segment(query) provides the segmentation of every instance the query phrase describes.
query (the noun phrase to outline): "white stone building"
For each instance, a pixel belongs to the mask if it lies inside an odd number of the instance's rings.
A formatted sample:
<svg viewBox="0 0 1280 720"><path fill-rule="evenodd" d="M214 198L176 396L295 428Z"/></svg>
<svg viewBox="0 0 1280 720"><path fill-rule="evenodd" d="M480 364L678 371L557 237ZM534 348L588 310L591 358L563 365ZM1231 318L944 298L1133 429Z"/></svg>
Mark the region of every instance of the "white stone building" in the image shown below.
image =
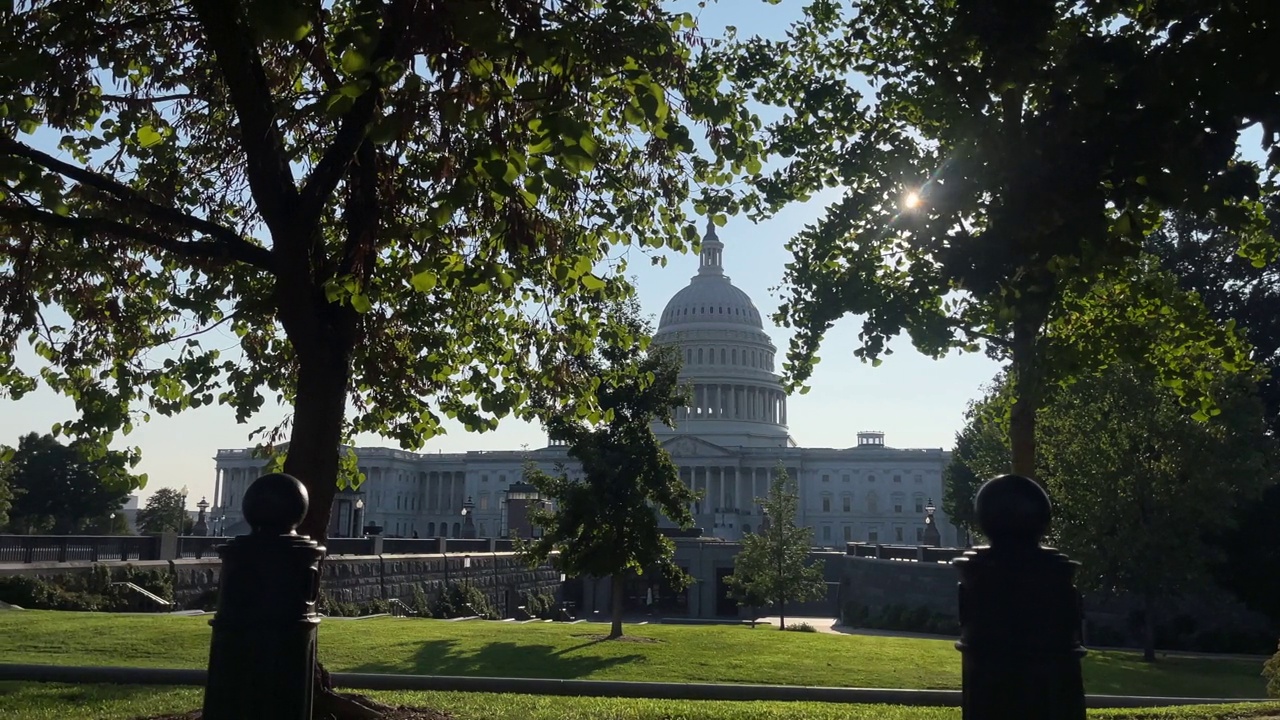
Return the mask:
<svg viewBox="0 0 1280 720"><path fill-rule="evenodd" d="M846 448L799 448L787 431L787 398L775 369L776 348L763 329L762 317L746 293L734 286L723 271L723 245L710 228L702 246L698 274L666 304L653 342L681 347L685 363L681 376L692 386L693 404L679 412L677 428L655 427L687 484L705 493L692 509L704 534L734 540L758 527L762 518L756 498L766 495L771 471L781 463L798 483L801 521L813 528L814 545L841 547L846 541L916 544L923 538L925 507L942 499L942 473L951 453L938 449L895 449L886 445L883 432L857 431L855 444ZM572 467L563 447L550 446L539 450L424 454L381 448L356 449L366 481L358 493L340 493L335 502L332 536L358 535L359 525L381 525L383 534L408 537L460 536L464 525L462 508L469 499L474 507L473 523L478 537L503 537L506 532L505 496L509 487L519 480L527 457L549 470L560 460ZM217 456L217 518L225 512L228 535L245 531L238 508L246 486L259 474L262 463L248 450L220 450ZM957 543L957 532L939 508L936 516L944 545Z"/></svg>

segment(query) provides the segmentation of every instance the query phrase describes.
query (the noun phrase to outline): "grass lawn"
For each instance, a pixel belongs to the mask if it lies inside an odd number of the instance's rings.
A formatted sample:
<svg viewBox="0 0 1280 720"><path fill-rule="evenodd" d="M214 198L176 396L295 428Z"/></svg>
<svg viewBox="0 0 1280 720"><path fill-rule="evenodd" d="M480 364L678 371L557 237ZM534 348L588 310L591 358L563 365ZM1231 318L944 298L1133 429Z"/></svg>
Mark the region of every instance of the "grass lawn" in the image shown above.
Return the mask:
<svg viewBox="0 0 1280 720"><path fill-rule="evenodd" d="M661 701L549 697L468 693L405 693L371 693L374 697L389 704L449 710L459 720L960 720L960 709L803 703ZM122 720L190 710L200 706L200 691L196 689L92 685L83 686L0 683L0 717L9 720ZM1089 718L1113 720L1231 720L1280 718L1280 702L1261 705L1204 706L1153 710L1112 710L1091 712Z"/></svg>
<svg viewBox="0 0 1280 720"><path fill-rule="evenodd" d="M604 626L591 624L464 622L387 618L324 621L320 631L320 658L332 671L655 681L768 683L796 685L954 689L960 687L960 656L950 641L812 633L782 633L765 627L656 625L629 627L628 634L650 642L598 642ZM34 611L0 612L0 662L45 664L193 668L207 663L210 630L207 617L187 617ZM1265 697L1260 662L1203 658L1166 658L1145 665L1136 653L1092 651L1084 661L1086 691L1095 694L1247 698Z"/></svg>

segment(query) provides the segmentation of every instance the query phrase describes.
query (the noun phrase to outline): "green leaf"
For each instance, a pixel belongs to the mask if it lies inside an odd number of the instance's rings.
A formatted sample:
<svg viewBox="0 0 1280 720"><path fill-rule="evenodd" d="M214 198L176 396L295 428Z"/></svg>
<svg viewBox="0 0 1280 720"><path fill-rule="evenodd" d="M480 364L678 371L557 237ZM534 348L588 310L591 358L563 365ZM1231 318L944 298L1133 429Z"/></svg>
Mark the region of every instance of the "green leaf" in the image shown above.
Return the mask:
<svg viewBox="0 0 1280 720"><path fill-rule="evenodd" d="M435 273L428 270L425 270L413 275L411 279L411 284L415 291L422 293L428 293L437 286L437 277Z"/></svg>
<svg viewBox="0 0 1280 720"><path fill-rule="evenodd" d="M355 48L348 48L342 55L340 61L341 68L345 73L353 75L365 70L368 66L368 59Z"/></svg>
<svg viewBox="0 0 1280 720"><path fill-rule="evenodd" d="M359 313L364 314L370 312L372 309L372 305L368 297L363 294L351 294L351 303L353 308Z"/></svg>
<svg viewBox="0 0 1280 720"><path fill-rule="evenodd" d="M148 148L162 143L165 136L150 125L144 125L137 130L136 137L139 145L144 148Z"/></svg>
<svg viewBox="0 0 1280 720"><path fill-rule="evenodd" d="M597 292L604 289L606 286L606 282L593 274L589 274L582 277L581 282L582 286L587 290L593 292Z"/></svg>

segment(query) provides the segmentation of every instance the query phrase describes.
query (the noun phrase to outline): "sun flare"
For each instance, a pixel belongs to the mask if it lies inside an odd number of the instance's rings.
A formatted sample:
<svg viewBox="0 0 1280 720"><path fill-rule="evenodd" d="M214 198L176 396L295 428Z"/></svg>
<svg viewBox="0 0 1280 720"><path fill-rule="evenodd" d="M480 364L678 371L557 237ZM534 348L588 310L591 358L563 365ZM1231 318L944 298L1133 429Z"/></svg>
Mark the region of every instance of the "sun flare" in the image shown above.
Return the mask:
<svg viewBox="0 0 1280 720"><path fill-rule="evenodd" d="M914 191L910 191L903 197L902 204L905 209L914 209L920 206L921 202L921 198L918 192Z"/></svg>

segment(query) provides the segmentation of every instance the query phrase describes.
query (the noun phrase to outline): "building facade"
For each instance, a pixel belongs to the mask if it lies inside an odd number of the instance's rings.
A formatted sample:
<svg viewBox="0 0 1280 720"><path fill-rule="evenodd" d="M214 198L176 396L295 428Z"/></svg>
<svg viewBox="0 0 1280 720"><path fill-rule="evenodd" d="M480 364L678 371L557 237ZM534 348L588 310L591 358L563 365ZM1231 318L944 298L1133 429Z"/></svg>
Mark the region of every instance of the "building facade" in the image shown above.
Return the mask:
<svg viewBox="0 0 1280 720"><path fill-rule="evenodd" d="M724 246L710 226L701 248L698 273L668 303L660 315L654 344L678 347L685 362L680 377L691 386L692 404L677 413L677 428L656 424L654 429L679 468L682 481L703 495L691 508L705 535L734 541L758 528L763 518L758 500L766 495L774 468L783 467L795 482L800 499L799 522L811 527L816 546L841 547L845 541L916 544L924 541L926 507L942 500L942 472L951 455L941 449L898 449L888 446L883 432L858 431L845 448L801 448L788 433L787 397L774 366L777 350L763 328L763 319L748 295L733 285L723 269ZM370 525L391 536L505 537L510 526L508 496L528 460L549 471L562 462L571 474L577 470L563 447L553 445L538 450L423 454L385 448L355 449L365 481L358 492L339 492L329 533L336 538L357 535ZM246 448L218 451L215 518L224 516L228 535L245 531L239 505L248 484L260 474L263 462ZM935 516L943 545L957 543L957 532L939 508Z"/></svg>

